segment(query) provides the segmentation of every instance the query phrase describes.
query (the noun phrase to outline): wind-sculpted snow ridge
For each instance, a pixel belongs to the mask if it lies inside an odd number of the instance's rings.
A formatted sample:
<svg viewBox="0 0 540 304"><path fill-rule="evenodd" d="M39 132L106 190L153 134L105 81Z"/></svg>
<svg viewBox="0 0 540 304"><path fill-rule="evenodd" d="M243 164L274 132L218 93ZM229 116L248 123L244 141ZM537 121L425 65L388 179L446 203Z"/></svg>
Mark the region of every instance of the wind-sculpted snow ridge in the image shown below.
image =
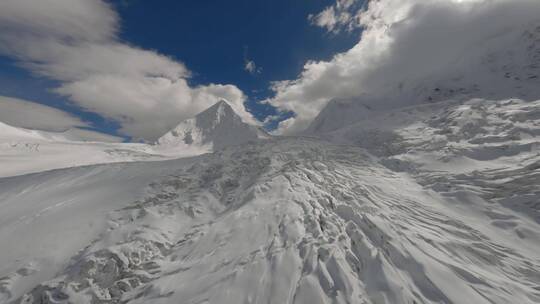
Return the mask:
<svg viewBox="0 0 540 304"><path fill-rule="evenodd" d="M105 214L108 228L71 258L71 262L49 277L41 276L30 285L18 284L22 277L31 277L40 273L40 264L33 261L0 279L0 301L11 303L316 303L538 303L540 299L540 260L539 223L481 196L474 196L475 190L464 189L457 193L440 193L421 186L415 179L382 165L391 159L380 158L359 147L339 145L308 138L277 139L231 148L187 161L163 163L165 177L156 176L156 163L122 165L125 169L109 172L107 176L131 176L136 172L139 178L152 181L138 200L122 202L122 207ZM495 224L495 220L514 224Z"/></svg>

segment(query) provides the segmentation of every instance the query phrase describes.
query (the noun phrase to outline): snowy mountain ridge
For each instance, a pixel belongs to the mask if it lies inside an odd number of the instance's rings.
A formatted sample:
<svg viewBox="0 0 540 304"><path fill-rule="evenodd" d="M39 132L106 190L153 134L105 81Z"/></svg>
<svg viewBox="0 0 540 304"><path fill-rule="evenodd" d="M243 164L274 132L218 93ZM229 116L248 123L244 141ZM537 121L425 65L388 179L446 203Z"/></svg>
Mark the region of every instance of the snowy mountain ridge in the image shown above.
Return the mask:
<svg viewBox="0 0 540 304"><path fill-rule="evenodd" d="M429 303L532 304L540 302L540 182L540 101L470 99L423 104L383 111L344 101L335 103L339 113L363 110L363 119L342 126L331 124L318 128L317 136L276 138L230 146L204 155L174 160L112 164L78 167L0 179L0 243L4 249L0 255L0 302L5 303L200 303L389 304ZM227 120L226 107L217 106L210 113L207 126L218 126Z"/></svg>
<svg viewBox="0 0 540 304"><path fill-rule="evenodd" d="M418 76L412 73L411 79L403 79L391 85L384 83L379 97L368 94L346 98L330 100L304 133L312 135L332 131L374 116L394 111L397 108L404 108L427 104L435 104L452 100L464 102L474 99L491 100L503 100L516 99L526 101L535 101L540 99L540 26L537 22L526 27L509 28L493 37L483 37L482 44L473 49L463 50L463 56L451 62L441 64L443 75L434 70L427 75Z"/></svg>
<svg viewBox="0 0 540 304"><path fill-rule="evenodd" d="M540 272L540 222L532 210L537 210L539 154L537 150L523 150L510 156L504 151L495 159L478 159L475 166L454 167L461 162L449 162L448 166L428 167L445 162L418 154L425 151L447 157L455 155L441 149L430 137L422 138L425 128L412 123L420 117L428 118L434 129L450 126L467 112L476 117L495 108L473 109L449 104L443 116L429 118L433 109L409 109L405 119L386 118L384 122L396 122L391 128L410 132L409 140L423 140L416 151L409 152L404 142L370 132L358 139L370 149L309 138L279 138L232 147L197 157L161 162L130 163L69 169L0 180L0 199L5 209L0 216L0 244L13 244L1 256L0 300L9 303L92 303L115 302L138 303L297 303L301 304L414 303L537 303ZM536 115L537 105L502 104L501 115L513 110L512 117L525 122ZM408 168L406 156L416 157L422 162ZM26 239L34 237L34 242L16 242L16 238ZM473 128L472 139L483 133ZM459 136L462 132L457 129L451 132ZM470 128L458 123L457 128ZM43 251L37 248L55 248Z"/></svg>
<svg viewBox="0 0 540 304"><path fill-rule="evenodd" d="M221 100L209 108L194 117L181 122L177 126L157 140L157 146L172 149L191 149L196 148L209 151L219 150L223 148L240 144L250 141L269 137L264 130L246 123L238 116L230 105L225 100Z"/></svg>
<svg viewBox="0 0 540 304"><path fill-rule="evenodd" d="M110 136L100 133L88 130L78 128L74 128L61 132L51 132L39 130L34 130L17 127L12 126L2 122L0 122L0 141L5 142L12 141L14 142L27 140L28 141L53 141L60 142L64 141L95 142L117 142L121 141L121 138L114 136Z"/></svg>
<svg viewBox="0 0 540 304"><path fill-rule="evenodd" d="M505 32L493 37L486 38L483 45L474 50L466 50L468 59L457 65L462 67L446 78L441 78L436 75L429 80L423 81L424 85L418 85L410 90L413 94L409 97L419 102L431 102L444 101L450 99L485 98L483 99L498 100L516 98L531 101L540 99L540 25L536 23L526 28L509 29Z"/></svg>
<svg viewBox="0 0 540 304"><path fill-rule="evenodd" d="M117 138L105 136L100 133L79 129L62 132L51 132L14 127L0 122L0 177L25 174L55 169L107 163L139 161L162 160L194 156L260 139L266 139L270 136L260 128L244 123L226 101L221 101L192 118L182 122L175 128L163 136L154 144L107 142Z"/></svg>

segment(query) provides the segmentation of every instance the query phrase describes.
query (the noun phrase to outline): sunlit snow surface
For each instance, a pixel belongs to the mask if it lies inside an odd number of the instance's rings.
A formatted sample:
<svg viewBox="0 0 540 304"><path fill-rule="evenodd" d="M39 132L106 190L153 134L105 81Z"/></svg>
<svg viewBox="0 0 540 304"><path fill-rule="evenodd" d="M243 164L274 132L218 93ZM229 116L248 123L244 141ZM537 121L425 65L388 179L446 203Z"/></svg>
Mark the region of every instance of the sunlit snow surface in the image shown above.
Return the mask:
<svg viewBox="0 0 540 304"><path fill-rule="evenodd" d="M99 142L99 140L116 139L97 133L78 129L60 133L40 131L14 127L0 122L0 177L11 176L85 165L138 161L152 161L200 155L231 146L268 137L266 133L257 127L247 124L238 116L227 102L222 100L194 117L183 121L171 131L166 133L155 143L151 144L133 143ZM82 141L80 135L93 141Z"/></svg>
<svg viewBox="0 0 540 304"><path fill-rule="evenodd" d="M197 157L164 161L109 164L65 169L0 179L0 302L13 303L307 303L540 303L540 159L539 152L540 102L472 100L414 107L371 115L363 121L349 123L305 137L278 138L244 144Z"/></svg>

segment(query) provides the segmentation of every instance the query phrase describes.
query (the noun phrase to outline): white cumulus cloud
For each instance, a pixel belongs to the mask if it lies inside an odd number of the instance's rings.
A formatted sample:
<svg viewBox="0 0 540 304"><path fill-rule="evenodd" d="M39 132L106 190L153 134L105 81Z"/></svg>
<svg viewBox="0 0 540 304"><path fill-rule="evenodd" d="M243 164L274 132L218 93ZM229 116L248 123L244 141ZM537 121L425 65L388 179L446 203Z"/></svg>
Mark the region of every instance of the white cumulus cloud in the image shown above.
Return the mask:
<svg viewBox="0 0 540 304"><path fill-rule="evenodd" d="M222 98L226 98L245 120L253 122L253 117L242 107L246 96L234 85L213 85L192 87L187 83L190 73L184 64L154 51L146 50L121 42L118 37L120 20L117 14L108 3L102 0L1 0L0 5L0 53L14 57L20 65L39 75L60 81L60 86L54 89L57 93L67 96L76 104L85 109L119 122L121 126L120 132L138 138L152 140L169 130L179 121L188 118L205 109Z"/></svg>
<svg viewBox="0 0 540 304"><path fill-rule="evenodd" d="M359 42L348 51L336 55L329 61L308 61L298 79L275 82L272 86L275 96L265 101L284 111L294 111L297 116L280 125L284 133L293 133L306 128L329 100L344 98L369 99L376 103L405 103L426 83L436 84L440 80L459 81L458 77L468 77L472 79L489 79L496 69L503 70L508 66L484 68L504 55L517 65L527 54L512 47L529 45L520 42L528 29L534 31L540 24L540 1L534 0L372 0L365 9L353 9L353 1L338 0L329 10L346 12L364 28ZM319 15L311 17L312 21L332 31L347 23L341 23L328 12L323 12Z"/></svg>
<svg viewBox="0 0 540 304"><path fill-rule="evenodd" d="M262 73L262 69L257 66L253 60L245 60L244 66L244 70L253 75L258 74Z"/></svg>
<svg viewBox="0 0 540 304"><path fill-rule="evenodd" d="M360 27L360 17L362 4L363 4L368 0L337 0L335 4L327 7L321 12L317 14L308 16L308 19L315 25L324 28L329 32L337 33L344 29L350 31L356 28Z"/></svg>
<svg viewBox="0 0 540 304"><path fill-rule="evenodd" d="M30 129L34 129L57 132L65 131L77 127L89 127L89 124L83 121L77 117L58 109L22 99L0 96L0 122L6 123L12 126Z"/></svg>

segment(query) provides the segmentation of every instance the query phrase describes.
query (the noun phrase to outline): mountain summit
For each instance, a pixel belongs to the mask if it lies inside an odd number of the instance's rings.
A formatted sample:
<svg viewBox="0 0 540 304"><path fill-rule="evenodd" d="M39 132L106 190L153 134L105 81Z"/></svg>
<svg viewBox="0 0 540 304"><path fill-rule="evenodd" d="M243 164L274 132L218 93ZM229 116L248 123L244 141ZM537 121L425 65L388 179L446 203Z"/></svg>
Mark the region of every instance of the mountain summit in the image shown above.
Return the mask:
<svg viewBox="0 0 540 304"><path fill-rule="evenodd" d="M250 125L242 121L240 117L226 101L222 100L192 118L183 121L170 131L158 139L157 144L164 147L173 148L192 148L196 147L211 150L217 150L226 147L236 145L267 136L265 132L255 126Z"/></svg>

